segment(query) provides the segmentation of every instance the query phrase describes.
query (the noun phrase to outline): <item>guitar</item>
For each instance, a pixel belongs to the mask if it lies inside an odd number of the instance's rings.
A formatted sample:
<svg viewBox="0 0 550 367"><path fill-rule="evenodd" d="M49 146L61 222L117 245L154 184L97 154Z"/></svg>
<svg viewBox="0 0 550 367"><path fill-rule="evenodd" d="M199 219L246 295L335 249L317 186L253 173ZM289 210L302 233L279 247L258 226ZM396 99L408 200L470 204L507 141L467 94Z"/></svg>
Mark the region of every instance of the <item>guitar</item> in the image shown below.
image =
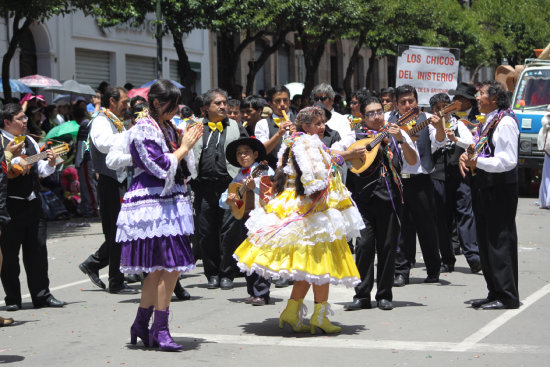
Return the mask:
<svg viewBox="0 0 550 367"><path fill-rule="evenodd" d="M472 144L466 149L466 152L469 160L470 159L474 159L477 157L477 153L475 151L475 146L476 145ZM476 172L475 173L475 168L470 167L470 169L472 176L475 176Z"/></svg>
<svg viewBox="0 0 550 367"><path fill-rule="evenodd" d="M366 176L370 175L376 169L377 169L380 163L379 150L379 144L389 135L388 131L383 131L383 132L372 137L359 140L348 147L348 151L358 147L365 147L366 151L363 157L359 158L354 158L349 160L352 166L350 170L354 173ZM395 123L399 126L405 124L419 115L420 111L418 107L415 107L399 118ZM376 164L372 164L375 162L376 160Z"/></svg>
<svg viewBox="0 0 550 367"><path fill-rule="evenodd" d="M409 124L405 124L400 126L402 130L406 131L411 138L412 139L417 140L416 134L431 123L431 119L427 119L420 123L413 122ZM454 112L458 111L460 107L460 101L455 101L445 107L437 114L441 117ZM442 121L444 129L445 127L444 121Z"/></svg>
<svg viewBox="0 0 550 367"><path fill-rule="evenodd" d="M46 158L47 156L47 151L43 151L43 152L30 156L23 155L22 158L24 158L28 165L32 165L37 162ZM9 179L15 178L19 176L23 171L22 165L17 164L12 164L11 168L8 172L7 175ZM69 144L63 143L50 148L55 154L59 156L67 153L70 149Z"/></svg>
<svg viewBox="0 0 550 367"><path fill-rule="evenodd" d="M255 205L254 196L254 192L247 187L247 183L257 177L264 175L268 171L269 167L266 161L261 161L258 166L254 169L244 183L239 183L235 182L230 184L228 188L228 194L236 194L238 200L234 203L230 204L232 213L235 218L240 220L252 210L253 210Z"/></svg>

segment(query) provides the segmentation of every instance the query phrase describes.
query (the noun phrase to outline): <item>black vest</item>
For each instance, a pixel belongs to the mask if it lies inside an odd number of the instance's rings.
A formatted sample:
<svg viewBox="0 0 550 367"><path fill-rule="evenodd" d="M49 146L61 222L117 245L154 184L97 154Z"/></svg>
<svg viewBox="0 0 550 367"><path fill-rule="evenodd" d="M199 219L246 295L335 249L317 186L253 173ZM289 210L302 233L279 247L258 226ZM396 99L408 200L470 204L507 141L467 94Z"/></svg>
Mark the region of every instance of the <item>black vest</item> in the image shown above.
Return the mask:
<svg viewBox="0 0 550 367"><path fill-rule="evenodd" d="M278 158L277 156L279 151L281 147L282 141L284 139L281 139L267 156L267 160L270 167L275 170L277 167ZM271 115L270 117L266 118L269 130L269 138L273 137L277 132L278 132L279 128L275 123Z"/></svg>
<svg viewBox="0 0 550 367"><path fill-rule="evenodd" d="M518 165L512 169L506 172L494 173L490 173L485 171L481 169L476 169L476 173L473 177L473 182L477 188L482 189L498 185L512 184L516 184L518 181ZM493 140L494 131L498 125L489 131L487 135L487 142L489 153L489 157L494 157L494 152L495 148ZM506 113L502 116L509 116L515 118L511 115ZM518 137L518 150L519 148L519 135Z"/></svg>
<svg viewBox="0 0 550 367"><path fill-rule="evenodd" d="M31 168L29 174L25 175L21 175L16 178L8 180L8 196L12 196L26 199L30 196L33 191L38 197L39 189L39 178L37 164L36 162ZM29 157L38 153L28 137L25 137L25 154Z"/></svg>
<svg viewBox="0 0 550 367"><path fill-rule="evenodd" d="M466 150L453 143L452 145L441 148L436 151L433 155L434 167L435 167L434 172L431 173L432 178L442 181L445 181L446 176L459 174L458 162L461 154ZM454 132L456 137L460 137L458 129L458 125L454 130Z"/></svg>
<svg viewBox="0 0 550 367"><path fill-rule="evenodd" d="M416 144L420 158L420 162L425 171L429 173L433 170L434 166L431 150L431 143L429 131L429 126L427 126L419 131L417 135L419 139L417 140ZM418 125L427 119L425 113L421 113L416 120ZM395 123L398 119L397 114L393 114L389 116L388 122Z"/></svg>

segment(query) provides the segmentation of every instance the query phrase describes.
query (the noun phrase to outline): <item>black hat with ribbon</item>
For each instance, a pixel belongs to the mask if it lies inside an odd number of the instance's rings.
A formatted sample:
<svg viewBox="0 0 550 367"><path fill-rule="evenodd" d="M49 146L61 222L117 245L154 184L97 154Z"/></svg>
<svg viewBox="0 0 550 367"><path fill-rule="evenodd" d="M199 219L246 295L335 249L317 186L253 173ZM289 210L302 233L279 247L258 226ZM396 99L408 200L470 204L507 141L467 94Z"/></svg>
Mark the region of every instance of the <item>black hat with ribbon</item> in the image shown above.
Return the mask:
<svg viewBox="0 0 550 367"><path fill-rule="evenodd" d="M475 96L477 91L474 85L468 83L462 82L457 86L457 88L456 89L452 89L448 91L449 96L450 95L461 96L467 99L471 100L475 100L476 98Z"/></svg>
<svg viewBox="0 0 550 367"><path fill-rule="evenodd" d="M237 167L242 167L238 162L236 155L237 149L238 146L245 145L249 146L253 151L258 152L258 156L255 161L258 162L266 159L267 156L265 148L261 141L254 137L249 137L245 138L241 138L230 143L228 145L226 149L226 158L229 163Z"/></svg>

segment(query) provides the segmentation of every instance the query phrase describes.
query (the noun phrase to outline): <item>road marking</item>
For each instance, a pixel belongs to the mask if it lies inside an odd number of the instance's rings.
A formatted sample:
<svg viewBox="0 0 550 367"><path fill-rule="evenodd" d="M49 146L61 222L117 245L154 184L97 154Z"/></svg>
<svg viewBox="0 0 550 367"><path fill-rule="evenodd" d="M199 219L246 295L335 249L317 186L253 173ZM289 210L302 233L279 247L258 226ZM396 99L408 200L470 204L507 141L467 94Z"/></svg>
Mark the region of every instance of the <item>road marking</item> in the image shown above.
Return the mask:
<svg viewBox="0 0 550 367"><path fill-rule="evenodd" d="M465 339L458 345L454 351L466 351L471 349L480 341L485 338L507 322L525 310L537 301L549 293L550 293L550 284L548 284L543 287L523 300L521 308L509 310L505 312ZM496 312L494 311L486 311L489 312Z"/></svg>
<svg viewBox="0 0 550 367"><path fill-rule="evenodd" d="M50 289L51 292L62 289L68 288L77 285L83 284L91 281L89 280L91 279L87 278L86 279L66 284L51 288ZM28 293L23 295L22 294L22 299L30 298L30 294ZM99 277L101 278L107 278L109 274L104 274ZM0 306L4 306L5 305L5 301L0 301Z"/></svg>
<svg viewBox="0 0 550 367"><path fill-rule="evenodd" d="M453 352L508 353L517 353L550 354L550 350L547 346L525 345L491 344L478 343L472 346L469 350L463 351L456 350L461 343L441 342L385 340L353 339L346 338L341 335L333 337L320 337L294 336L287 337L275 336L240 335L199 334L173 333L170 334L175 338L187 338L206 343L233 344L242 345L260 346L301 347L346 349L408 351ZM175 341L182 342L180 339Z"/></svg>

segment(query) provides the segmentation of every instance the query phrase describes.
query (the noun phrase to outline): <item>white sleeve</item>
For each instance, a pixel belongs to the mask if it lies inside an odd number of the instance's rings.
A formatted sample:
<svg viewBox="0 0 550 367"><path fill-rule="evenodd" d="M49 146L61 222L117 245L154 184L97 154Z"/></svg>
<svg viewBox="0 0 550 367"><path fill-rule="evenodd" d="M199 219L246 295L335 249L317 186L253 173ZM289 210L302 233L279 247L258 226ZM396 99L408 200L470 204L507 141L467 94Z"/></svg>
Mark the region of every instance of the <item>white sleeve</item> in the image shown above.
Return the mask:
<svg viewBox="0 0 550 367"><path fill-rule="evenodd" d="M90 132L90 137L92 141L95 146L101 153L108 154L110 149L116 142L116 135L113 131L109 119L103 116L98 116L93 119Z"/></svg>
<svg viewBox="0 0 550 367"><path fill-rule="evenodd" d="M37 165L38 174L40 178L46 177L54 173L56 168L56 166L50 166L48 162L48 160L41 160L36 163ZM40 148L39 146L34 139L29 136L28 137L29 139L33 145L37 153L40 153Z"/></svg>
<svg viewBox="0 0 550 367"><path fill-rule="evenodd" d="M518 147L519 129L514 119L509 116L505 116L498 124L493 135L493 142L495 147L494 156L492 157L478 157L476 167L491 173L497 173L509 171L517 165L518 161Z"/></svg>
<svg viewBox="0 0 550 367"><path fill-rule="evenodd" d="M473 144L473 137L470 131L464 124L462 121L458 120L457 123L458 131L459 135L458 140L456 144L460 147L465 149L469 147L469 146Z"/></svg>
<svg viewBox="0 0 550 367"><path fill-rule="evenodd" d="M268 124L266 119L261 119L263 120L259 120L255 126L255 130L254 133L255 137L263 143L265 143L270 139L269 134L269 129Z"/></svg>
<svg viewBox="0 0 550 367"><path fill-rule="evenodd" d="M123 167L132 166L132 159L131 155L129 151L128 132L124 131L123 133L115 135L115 142L106 157L106 163L107 167L113 170L116 170Z"/></svg>
<svg viewBox="0 0 550 367"><path fill-rule="evenodd" d="M429 126L428 124L431 144L431 152L433 153L439 149L440 148L444 147L446 143L448 140L446 136L445 137L442 141L437 141L436 139L436 135L437 129L430 124Z"/></svg>

